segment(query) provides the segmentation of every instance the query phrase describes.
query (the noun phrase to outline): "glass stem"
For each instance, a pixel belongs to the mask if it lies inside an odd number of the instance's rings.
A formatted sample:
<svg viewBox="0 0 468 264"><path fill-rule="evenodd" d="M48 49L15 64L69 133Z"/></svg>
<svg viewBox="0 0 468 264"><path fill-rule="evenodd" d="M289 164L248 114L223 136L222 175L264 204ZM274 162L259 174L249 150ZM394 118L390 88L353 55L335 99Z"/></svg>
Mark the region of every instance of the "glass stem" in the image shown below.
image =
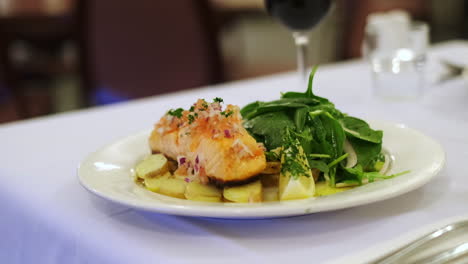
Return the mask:
<svg viewBox="0 0 468 264"><path fill-rule="evenodd" d="M307 67L308 69L308 59L307 61L308 56L307 52L309 41L308 35L304 32L293 32L293 37L295 42L297 53L297 63L298 71L302 80L306 81L308 78Z"/></svg>

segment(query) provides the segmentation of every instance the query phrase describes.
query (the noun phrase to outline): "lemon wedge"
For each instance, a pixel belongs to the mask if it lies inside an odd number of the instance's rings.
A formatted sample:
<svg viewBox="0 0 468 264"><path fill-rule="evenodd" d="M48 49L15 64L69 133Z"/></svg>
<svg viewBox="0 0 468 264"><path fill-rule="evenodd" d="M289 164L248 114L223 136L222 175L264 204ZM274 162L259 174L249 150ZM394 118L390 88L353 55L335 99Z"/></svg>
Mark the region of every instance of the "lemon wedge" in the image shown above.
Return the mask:
<svg viewBox="0 0 468 264"><path fill-rule="evenodd" d="M301 176L296 179L292 178L289 173L284 174L286 175L281 175L280 180L279 188L280 192L280 200L288 200L303 199L313 197L315 193L315 184L312 176L308 177L306 176Z"/></svg>
<svg viewBox="0 0 468 264"><path fill-rule="evenodd" d="M285 166L280 174L279 181L279 200L289 200L309 198L314 196L315 192L315 183L308 162L307 158L302 147L297 139L292 144L283 151L281 158L282 165ZM289 163L285 161L289 158ZM294 164L295 168L290 164Z"/></svg>

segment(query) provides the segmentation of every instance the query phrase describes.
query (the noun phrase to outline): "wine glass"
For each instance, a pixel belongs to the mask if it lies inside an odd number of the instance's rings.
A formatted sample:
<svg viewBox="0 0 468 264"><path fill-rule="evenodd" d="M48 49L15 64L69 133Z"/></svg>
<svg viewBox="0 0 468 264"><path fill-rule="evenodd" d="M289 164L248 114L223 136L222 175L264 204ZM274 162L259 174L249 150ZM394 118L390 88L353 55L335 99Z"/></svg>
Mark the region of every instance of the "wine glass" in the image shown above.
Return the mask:
<svg viewBox="0 0 468 264"><path fill-rule="evenodd" d="M301 76L304 80L308 77L306 71L308 67L307 60L307 49L309 41L307 31L311 29L319 23L327 13L330 8L332 0L265 0L265 4L268 12L274 17L278 19L288 28L293 31L293 36L297 51L297 60L298 70Z"/></svg>

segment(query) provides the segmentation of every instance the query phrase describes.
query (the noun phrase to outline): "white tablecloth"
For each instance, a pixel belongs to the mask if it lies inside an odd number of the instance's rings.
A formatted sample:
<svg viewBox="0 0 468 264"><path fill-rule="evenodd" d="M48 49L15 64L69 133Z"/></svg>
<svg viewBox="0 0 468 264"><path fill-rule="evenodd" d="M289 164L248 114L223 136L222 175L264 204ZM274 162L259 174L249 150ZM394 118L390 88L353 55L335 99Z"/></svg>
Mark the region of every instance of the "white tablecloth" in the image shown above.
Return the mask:
<svg viewBox="0 0 468 264"><path fill-rule="evenodd" d="M243 105L254 100L270 100L278 97L281 91L304 90L296 84L296 75L289 73L243 82L237 82L105 107L63 114L0 126L0 263L7 263L272 263L295 262L320 263L331 261L342 263L361 262L383 252L373 252L370 248L400 237L413 231L449 218L468 214L468 173L466 167L468 159L468 83L463 80L455 80L427 88L424 98L416 102L398 103L381 102L370 96L370 78L369 67L362 60L320 67L313 84L316 93L332 100L338 108L355 116L401 123L417 129L439 141L447 153L447 164L438 177L424 187L396 198L355 208L297 217L265 220L221 220L181 217L136 211L95 197L81 187L76 176L77 165L88 153L119 138L151 127L167 109L179 106L187 107L198 98L222 97L228 103ZM434 50L434 54L468 54L468 44L458 42L441 46Z"/></svg>

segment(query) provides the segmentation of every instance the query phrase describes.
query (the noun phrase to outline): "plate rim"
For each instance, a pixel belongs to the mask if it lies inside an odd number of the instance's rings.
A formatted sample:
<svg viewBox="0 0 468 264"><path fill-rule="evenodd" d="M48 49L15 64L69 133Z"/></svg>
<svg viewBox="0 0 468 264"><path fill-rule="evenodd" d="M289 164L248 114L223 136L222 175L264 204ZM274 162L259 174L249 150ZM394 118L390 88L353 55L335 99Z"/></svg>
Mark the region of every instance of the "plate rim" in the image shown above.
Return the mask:
<svg viewBox="0 0 468 264"><path fill-rule="evenodd" d="M119 199L93 187L85 182L81 172L82 166L91 160L93 156L117 143L131 138L149 134L152 129L146 129L117 139L110 143L103 145L95 151L88 154L79 164L76 171L80 185L92 194L120 205L144 211L173 215L197 217L219 218L230 219L254 219L283 217L304 215L322 212L332 211L361 206L390 199L415 190L426 184L436 176L444 168L446 161L446 154L441 144L434 139L424 134L418 130L407 126L406 124L383 121L369 120L369 124L379 124L382 126L389 126L407 130L429 141L437 151L437 160L426 177L417 177L417 181L405 188L398 188L391 192L387 192L382 195L376 195L372 192L366 193L360 193L359 198L360 202L356 202L356 199L344 200L342 203L325 206L314 206L313 200L320 199L326 199L327 196L319 197L315 197L299 200L271 202L266 202L255 204L233 204L200 202L184 200L165 196L157 193L151 193L159 196L163 196L167 199L180 200L191 203L187 205L157 201L150 205L136 202L130 199ZM337 193L332 196L342 195L342 193ZM293 204L294 202L294 206L285 206ZM359 187L365 187L365 185Z"/></svg>

